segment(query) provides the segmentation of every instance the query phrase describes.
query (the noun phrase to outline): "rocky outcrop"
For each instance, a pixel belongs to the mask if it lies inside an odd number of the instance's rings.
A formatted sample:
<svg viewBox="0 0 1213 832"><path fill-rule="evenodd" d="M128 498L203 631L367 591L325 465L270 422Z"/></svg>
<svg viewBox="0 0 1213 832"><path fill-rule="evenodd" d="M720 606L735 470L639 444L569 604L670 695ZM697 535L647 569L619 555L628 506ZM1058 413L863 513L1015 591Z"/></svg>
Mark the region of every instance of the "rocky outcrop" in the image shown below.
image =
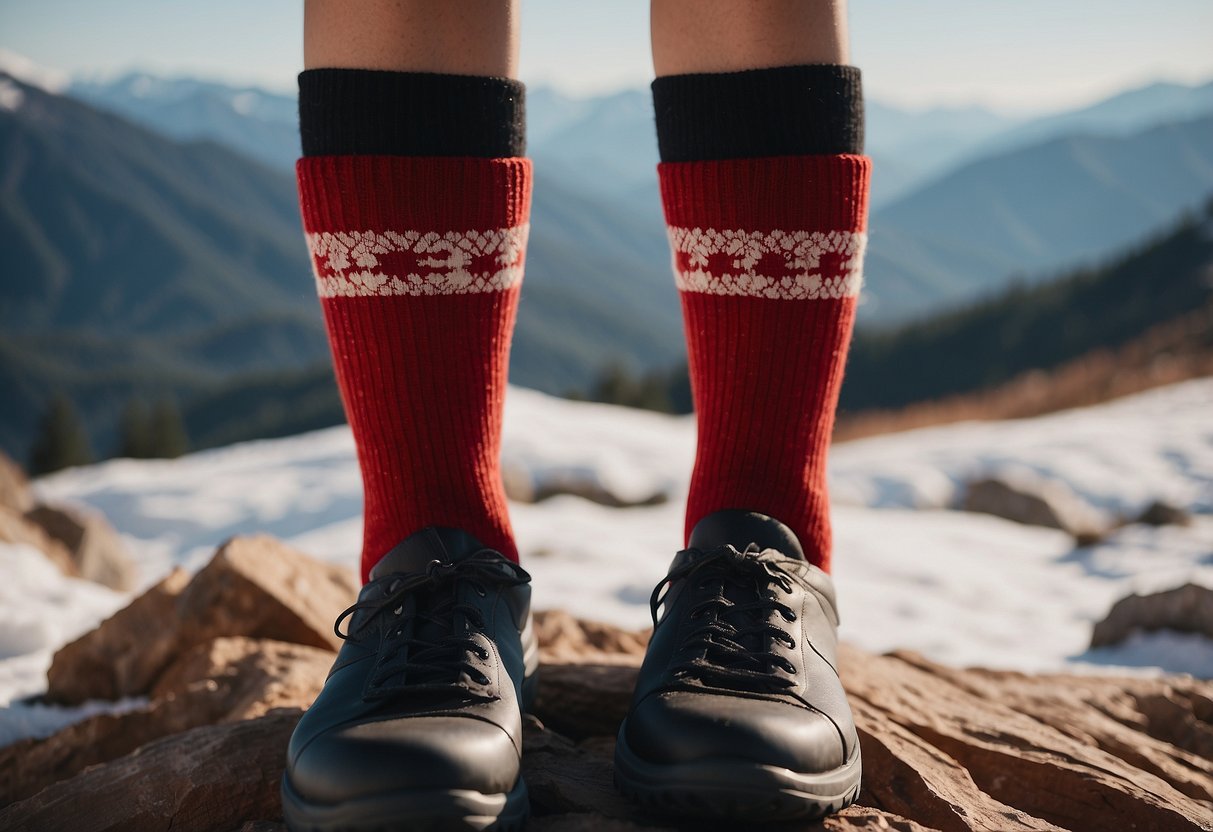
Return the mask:
<svg viewBox="0 0 1213 832"><path fill-rule="evenodd" d="M0 749L0 805L27 797L56 782L71 777L91 765L118 758L154 740L201 726L257 718L279 707L306 707L319 691L333 658L332 651L270 640L225 637L197 646L175 660L157 681L147 704L117 713L104 713L86 718L43 740L24 740Z"/></svg>
<svg viewBox="0 0 1213 832"><path fill-rule="evenodd" d="M661 505L668 501L669 493L660 490L641 495L627 495L619 493L602 482L597 472L591 468L533 468L507 461L503 465L503 481L508 498L513 501L528 504L539 503L557 496L575 496L603 506L614 508L625 508Z"/></svg>
<svg viewBox="0 0 1213 832"><path fill-rule="evenodd" d="M24 515L7 506L0 505L0 542L28 546L40 552L63 574L69 577L79 577L80 573L68 549L61 543L53 539L41 528L27 520Z"/></svg>
<svg viewBox="0 0 1213 832"><path fill-rule="evenodd" d="M91 699L109 699L147 694L169 663L189 649L223 636L240 636L281 641L332 650L340 644L333 630L334 613L353 603L357 593L357 579L346 569L319 562L268 537L235 538L222 546L209 564L190 581L183 573L175 572L97 628L56 652L48 674L48 700L75 704Z"/></svg>
<svg viewBox="0 0 1213 832"><path fill-rule="evenodd" d="M175 577L99 627L111 647L130 639L120 633L160 611L176 634L209 634L191 643L182 635L162 642L160 658L124 679L149 697L144 707L85 720L46 739L0 749L0 805L0 828L99 830L282 830L277 785L291 728L322 683L334 647L312 621L322 614L327 623L346 603L353 579L334 579L325 566L262 539L231 543L187 586ZM909 652L878 656L843 648L839 659L860 732L865 773L859 804L808 828L835 830L1213 830L1213 683L1183 677L1133 678L1022 674L945 668ZM553 612L538 615L542 660L538 702L526 725L524 767L532 798L532 830L659 830L679 820L648 815L616 793L611 777L614 736L630 697L647 636ZM302 584L321 586L319 601L299 584L286 593L277 579L296 569L310 570ZM202 605L242 598L260 612L221 614ZM120 655L94 649L80 669Z"/></svg>
<svg viewBox="0 0 1213 832"><path fill-rule="evenodd" d="M1092 543L1102 538L1113 524L1063 483L1021 473L1013 476L1009 475L978 480L967 484L960 507L967 511L989 514L1023 524L1057 529L1070 533L1081 546Z"/></svg>
<svg viewBox="0 0 1213 832"><path fill-rule="evenodd" d="M0 451L0 508L6 508L19 515L34 507L34 498L28 480L22 468L17 463L4 453Z"/></svg>
<svg viewBox="0 0 1213 832"><path fill-rule="evenodd" d="M0 828L29 830L74 830L78 832L132 832L136 830L212 830L239 829L247 821L281 819L278 785L284 766L284 748L302 711L296 708L279 710L260 718L228 724L198 727L151 742L132 753L45 788L35 796L0 811Z"/></svg>
<svg viewBox="0 0 1213 832"><path fill-rule="evenodd" d="M94 512L38 503L23 470L9 457L0 452L0 542L28 545L42 552L64 575L93 581L118 591L128 591L134 587L136 570L118 534L103 516Z"/></svg>
<svg viewBox="0 0 1213 832"><path fill-rule="evenodd" d="M1191 513L1185 509L1161 500L1154 500L1131 522L1154 526L1175 525L1180 526L1190 526L1193 521Z"/></svg>
<svg viewBox="0 0 1213 832"><path fill-rule="evenodd" d="M122 592L133 589L137 579L136 569L118 534L104 517L96 513L42 504L38 504L25 514L25 519L45 532L50 538L63 546L70 554L76 573L83 578Z"/></svg>
<svg viewBox="0 0 1213 832"><path fill-rule="evenodd" d="M1170 590L1143 595L1133 594L1117 601L1106 616L1094 626L1091 642L1091 648L1119 644L1136 632L1163 630L1198 634L1213 640L1213 589L1190 583Z"/></svg>
<svg viewBox="0 0 1213 832"><path fill-rule="evenodd" d="M57 651L48 672L48 700L67 704L81 703L90 699L117 699L146 692L162 669L174 659L178 650L174 637L176 601L190 579L185 570L177 569L99 626Z"/></svg>

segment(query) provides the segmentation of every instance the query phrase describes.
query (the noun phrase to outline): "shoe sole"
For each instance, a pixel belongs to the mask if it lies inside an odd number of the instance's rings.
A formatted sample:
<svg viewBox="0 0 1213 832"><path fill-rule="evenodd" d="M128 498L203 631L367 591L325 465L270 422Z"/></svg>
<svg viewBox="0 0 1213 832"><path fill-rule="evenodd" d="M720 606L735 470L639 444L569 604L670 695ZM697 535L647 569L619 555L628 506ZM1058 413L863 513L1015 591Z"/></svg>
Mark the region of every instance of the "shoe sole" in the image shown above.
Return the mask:
<svg viewBox="0 0 1213 832"><path fill-rule="evenodd" d="M829 772L808 773L736 759L718 758L682 764L654 764L637 757L627 746L622 725L616 742L614 775L617 789L657 813L754 823L817 819L841 810L855 801L859 793L862 770L858 746L849 762Z"/></svg>
<svg viewBox="0 0 1213 832"><path fill-rule="evenodd" d="M307 802L296 793L284 774L281 786L284 819L290 832L389 832L406 829L410 832L521 832L529 814L529 798L525 783L521 778L510 793L486 794L473 790L419 790L377 795L337 804L317 804Z"/></svg>

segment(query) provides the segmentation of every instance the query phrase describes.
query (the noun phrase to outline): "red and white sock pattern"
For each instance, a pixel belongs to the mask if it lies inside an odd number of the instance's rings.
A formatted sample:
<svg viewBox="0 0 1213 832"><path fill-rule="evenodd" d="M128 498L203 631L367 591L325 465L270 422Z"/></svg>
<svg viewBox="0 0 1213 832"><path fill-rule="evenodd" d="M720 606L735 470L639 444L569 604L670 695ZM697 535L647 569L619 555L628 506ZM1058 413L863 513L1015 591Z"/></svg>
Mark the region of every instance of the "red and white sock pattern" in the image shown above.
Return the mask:
<svg viewBox="0 0 1213 832"><path fill-rule="evenodd" d="M501 428L510 343L523 272L531 193L530 159L369 156L311 156L298 161L297 174L304 225L345 410L354 435L364 484L363 579L381 556L413 532L430 525L459 527L517 561L499 465Z"/></svg>
<svg viewBox="0 0 1213 832"><path fill-rule="evenodd" d="M721 509L744 509L771 515L794 529L811 561L828 570L831 544L826 475L827 454L862 275L870 161L861 155L832 155L661 163L659 173L676 280L682 302L699 433L687 511L687 535L701 517Z"/></svg>

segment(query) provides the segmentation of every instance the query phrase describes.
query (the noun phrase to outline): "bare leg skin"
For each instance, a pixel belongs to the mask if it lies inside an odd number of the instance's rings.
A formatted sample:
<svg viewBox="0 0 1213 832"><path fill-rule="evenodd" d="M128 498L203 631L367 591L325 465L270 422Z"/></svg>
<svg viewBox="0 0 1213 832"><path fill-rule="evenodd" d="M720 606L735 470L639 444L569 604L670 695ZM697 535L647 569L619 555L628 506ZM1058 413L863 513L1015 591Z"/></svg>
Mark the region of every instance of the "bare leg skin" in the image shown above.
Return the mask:
<svg viewBox="0 0 1213 832"><path fill-rule="evenodd" d="M304 57L305 68L339 68L426 72L517 78L519 56L519 0L305 0Z"/></svg>
<svg viewBox="0 0 1213 832"><path fill-rule="evenodd" d="M845 0L651 0L651 36L654 67L657 76L697 73L715 73L804 64L848 64L848 44Z"/></svg>

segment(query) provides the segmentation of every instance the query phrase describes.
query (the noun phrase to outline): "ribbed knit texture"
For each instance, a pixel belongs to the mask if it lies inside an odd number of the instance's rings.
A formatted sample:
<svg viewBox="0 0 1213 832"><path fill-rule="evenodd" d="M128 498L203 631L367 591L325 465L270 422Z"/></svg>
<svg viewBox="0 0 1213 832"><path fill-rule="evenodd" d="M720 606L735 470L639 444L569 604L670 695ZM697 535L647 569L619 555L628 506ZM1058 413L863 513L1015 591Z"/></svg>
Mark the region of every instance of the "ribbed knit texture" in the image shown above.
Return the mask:
<svg viewBox="0 0 1213 832"><path fill-rule="evenodd" d="M826 154L863 153L864 115L860 69L851 66L812 64L730 72L674 75L655 78L652 88L660 156L666 162Z"/></svg>
<svg viewBox="0 0 1213 832"><path fill-rule="evenodd" d="M663 163L659 167L662 197L674 251L674 266L680 289L699 433L686 517L686 535L703 516L723 508L765 512L793 528L812 562L829 569L831 540L826 473L827 452L853 323L865 239L870 161L864 156L838 154Z"/></svg>
<svg viewBox="0 0 1213 832"><path fill-rule="evenodd" d="M525 156L525 85L509 78L432 73L334 68L309 69L299 74L299 112L303 156L340 154L504 158Z"/></svg>
<svg viewBox="0 0 1213 832"><path fill-rule="evenodd" d="M500 438L510 342L519 293L531 192L531 161L520 157L498 159L388 156L314 156L298 161L297 174L303 219L312 252L337 378L357 448L365 488L363 580L379 558L408 535L431 524L461 528L513 559L517 559L499 467Z"/></svg>

